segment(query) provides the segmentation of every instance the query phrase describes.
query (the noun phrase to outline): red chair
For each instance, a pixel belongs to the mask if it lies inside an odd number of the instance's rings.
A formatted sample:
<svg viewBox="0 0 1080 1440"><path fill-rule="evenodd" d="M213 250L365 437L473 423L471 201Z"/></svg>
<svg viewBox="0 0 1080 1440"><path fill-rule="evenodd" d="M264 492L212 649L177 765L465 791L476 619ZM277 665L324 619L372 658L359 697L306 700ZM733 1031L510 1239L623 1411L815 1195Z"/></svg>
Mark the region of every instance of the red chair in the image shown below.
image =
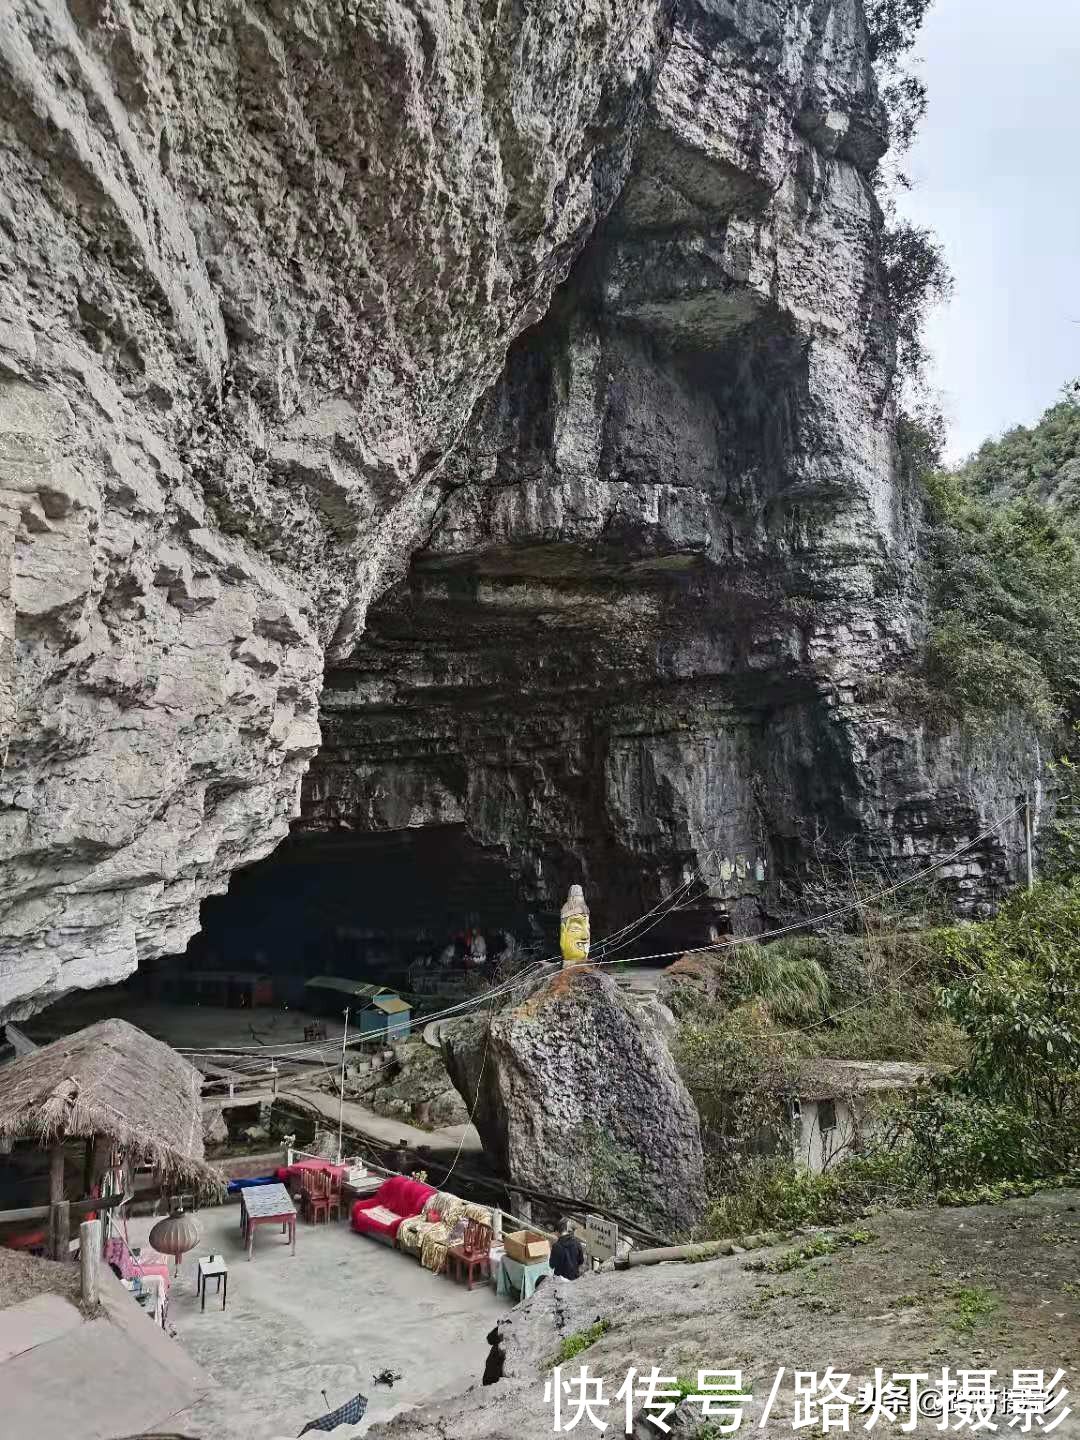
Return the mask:
<svg viewBox="0 0 1080 1440"><path fill-rule="evenodd" d="M473 1275L478 1272L489 1278L491 1273L490 1262L490 1251L493 1232L491 1227L485 1223L470 1219L467 1223L463 1242L459 1245L450 1247L447 1252L447 1269L451 1271L457 1270L457 1279L466 1278L469 1291L473 1288Z"/></svg>
<svg viewBox="0 0 1080 1440"><path fill-rule="evenodd" d="M334 1220L339 1221L341 1216L341 1180L339 1175L328 1173L327 1178L329 1187L328 1194L328 1220L332 1212Z"/></svg>
<svg viewBox="0 0 1080 1440"><path fill-rule="evenodd" d="M312 1223L317 1223L320 1215L329 1221L330 1201L330 1176L325 1172L307 1172L305 1176L305 1203L306 1218Z"/></svg>

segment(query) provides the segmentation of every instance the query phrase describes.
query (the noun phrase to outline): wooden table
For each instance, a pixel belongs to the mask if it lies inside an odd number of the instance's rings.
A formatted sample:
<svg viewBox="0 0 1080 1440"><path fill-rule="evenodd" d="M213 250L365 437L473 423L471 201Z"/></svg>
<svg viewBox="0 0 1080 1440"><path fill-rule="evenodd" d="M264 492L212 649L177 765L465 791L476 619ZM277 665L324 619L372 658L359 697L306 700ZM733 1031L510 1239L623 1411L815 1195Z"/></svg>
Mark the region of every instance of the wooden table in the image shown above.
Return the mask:
<svg viewBox="0 0 1080 1440"><path fill-rule="evenodd" d="M280 1223L292 1246L292 1254L295 1255L296 1237L296 1207L284 1184L249 1186L241 1188L241 1232L246 1244L249 1261L252 1257L255 1229L259 1224Z"/></svg>

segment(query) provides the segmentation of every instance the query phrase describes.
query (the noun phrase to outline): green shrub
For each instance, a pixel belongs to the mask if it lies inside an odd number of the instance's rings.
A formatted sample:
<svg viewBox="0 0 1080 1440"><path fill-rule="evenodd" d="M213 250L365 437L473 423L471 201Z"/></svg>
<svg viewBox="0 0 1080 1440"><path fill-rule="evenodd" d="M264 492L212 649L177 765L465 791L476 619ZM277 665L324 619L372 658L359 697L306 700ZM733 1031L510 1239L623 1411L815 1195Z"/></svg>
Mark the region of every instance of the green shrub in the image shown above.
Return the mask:
<svg viewBox="0 0 1080 1440"><path fill-rule="evenodd" d="M840 1059L896 1060L924 1063L936 1069L946 1070L965 1064L969 1047L965 1032L939 1010L928 1017L923 1013L914 993L892 991L875 1002L863 1004L840 1016L835 1024L816 1028L797 1037L800 1053Z"/></svg>
<svg viewBox="0 0 1080 1440"><path fill-rule="evenodd" d="M789 1061L783 1036L774 1028L762 1003L745 1004L729 1012L718 1005L701 1002L696 1019L682 1023L675 1049L676 1064L699 1111L707 1145L720 1167L738 1165L745 1150L765 1131L783 1119L782 1097L788 1087Z"/></svg>
<svg viewBox="0 0 1080 1440"><path fill-rule="evenodd" d="M827 1010L830 997L829 979L820 960L781 940L769 945L742 945L736 950L732 967L742 1000L760 1000L773 1020L795 1024L819 1017Z"/></svg>
<svg viewBox="0 0 1080 1440"><path fill-rule="evenodd" d="M1015 1107L960 1093L934 1091L916 1098L906 1113L904 1127L910 1151L910 1167L923 1173L935 1193L950 1189L988 1185L1007 1180L1031 1180L1055 1163L1046 1153L1036 1125Z"/></svg>
<svg viewBox="0 0 1080 1440"><path fill-rule="evenodd" d="M958 1081L970 1095L1013 1108L1045 1133L1044 1145L1077 1144L1080 1123L1080 877L1064 884L1042 883L1032 891L1013 894L992 921L943 932L936 942L954 977L941 991L943 1011L966 1031L971 1041L970 1061Z"/></svg>
<svg viewBox="0 0 1080 1440"><path fill-rule="evenodd" d="M796 1168L789 1159L759 1157L749 1161L723 1188L716 1187L702 1226L706 1238L721 1239L776 1229L782 1230L846 1223L864 1214L869 1208L887 1204L914 1203L930 1197L917 1172L909 1166L907 1152L851 1156L819 1174Z"/></svg>
<svg viewBox="0 0 1080 1440"><path fill-rule="evenodd" d="M804 1243L785 1252L773 1259L759 1262L750 1262L746 1268L773 1274L788 1273L805 1265L809 1260L834 1254L840 1250L871 1242L876 1238L869 1230L854 1230L847 1233L815 1235Z"/></svg>
<svg viewBox="0 0 1080 1440"><path fill-rule="evenodd" d="M961 1287L954 1292L954 1299L952 1326L959 1334L970 1334L986 1318L998 1308L999 1300L991 1291L983 1287Z"/></svg>
<svg viewBox="0 0 1080 1440"><path fill-rule="evenodd" d="M1079 518L1080 505L1080 474L1069 480L1068 463L1080 457L1080 409L1077 386L1070 386L1061 401L1048 409L1034 427L1019 426L1005 433L1000 439L986 442L958 471L958 478L968 493L998 501L1024 497L1053 504L1055 510L1067 520Z"/></svg>
<svg viewBox="0 0 1080 1440"><path fill-rule="evenodd" d="M1080 557L1074 539L1045 507L1027 498L997 503L970 494L956 476L941 474L923 478L928 500L927 549L933 623L927 649L926 678L932 692L938 693L947 711L990 716L1014 707L1045 727L1058 724L1066 713L1080 713Z"/></svg>

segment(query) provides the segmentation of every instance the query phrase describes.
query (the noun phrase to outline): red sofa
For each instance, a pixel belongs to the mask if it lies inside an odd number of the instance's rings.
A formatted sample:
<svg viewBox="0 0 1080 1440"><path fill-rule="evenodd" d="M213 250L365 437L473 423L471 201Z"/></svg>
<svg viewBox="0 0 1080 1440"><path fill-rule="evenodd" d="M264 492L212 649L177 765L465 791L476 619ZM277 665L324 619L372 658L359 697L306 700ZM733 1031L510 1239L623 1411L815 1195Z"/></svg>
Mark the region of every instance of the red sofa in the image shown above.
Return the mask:
<svg viewBox="0 0 1080 1440"><path fill-rule="evenodd" d="M373 1195L357 1201L351 1209L351 1227L358 1233L367 1234L390 1244L394 1243L398 1229L404 1220L420 1213L428 1199L436 1193L433 1187L404 1176L395 1176L385 1181Z"/></svg>

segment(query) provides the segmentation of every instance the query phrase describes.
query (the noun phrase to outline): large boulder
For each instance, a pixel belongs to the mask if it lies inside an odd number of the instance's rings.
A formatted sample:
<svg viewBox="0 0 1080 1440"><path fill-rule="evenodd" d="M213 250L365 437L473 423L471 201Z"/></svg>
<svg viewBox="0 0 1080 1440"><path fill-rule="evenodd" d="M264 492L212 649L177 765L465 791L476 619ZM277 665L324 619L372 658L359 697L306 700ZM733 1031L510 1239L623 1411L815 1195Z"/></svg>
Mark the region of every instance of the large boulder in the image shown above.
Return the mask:
<svg viewBox="0 0 1080 1440"><path fill-rule="evenodd" d="M704 1174L698 1115L661 1033L626 999L610 977L592 969L568 969L537 984L520 999L495 1014L456 1023L443 1037L448 1072L471 1111L488 1154L513 1184L614 1209L667 1239L688 1230L699 1216L704 1202Z"/></svg>

